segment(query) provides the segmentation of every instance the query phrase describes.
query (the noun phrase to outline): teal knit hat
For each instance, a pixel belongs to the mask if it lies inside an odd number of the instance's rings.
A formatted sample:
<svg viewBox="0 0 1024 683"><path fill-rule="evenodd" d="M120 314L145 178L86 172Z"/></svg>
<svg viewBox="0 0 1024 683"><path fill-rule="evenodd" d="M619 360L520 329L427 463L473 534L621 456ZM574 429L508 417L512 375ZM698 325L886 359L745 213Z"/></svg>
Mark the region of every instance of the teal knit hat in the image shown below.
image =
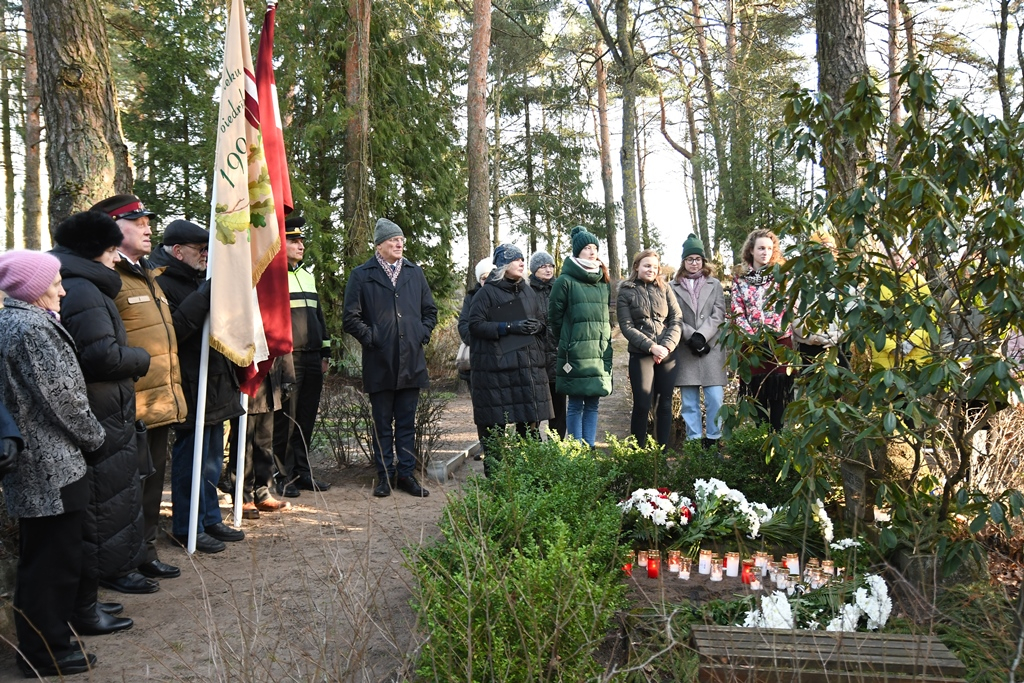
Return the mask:
<svg viewBox="0 0 1024 683"><path fill-rule="evenodd" d="M574 257L578 257L583 248L591 244L599 247L599 241L597 237L582 226L576 226L570 231L572 251Z"/></svg>
<svg viewBox="0 0 1024 683"><path fill-rule="evenodd" d="M698 238L696 234L692 233L686 238L683 244L683 252L682 257L684 260L689 256L694 255L698 255L706 260L703 242Z"/></svg>

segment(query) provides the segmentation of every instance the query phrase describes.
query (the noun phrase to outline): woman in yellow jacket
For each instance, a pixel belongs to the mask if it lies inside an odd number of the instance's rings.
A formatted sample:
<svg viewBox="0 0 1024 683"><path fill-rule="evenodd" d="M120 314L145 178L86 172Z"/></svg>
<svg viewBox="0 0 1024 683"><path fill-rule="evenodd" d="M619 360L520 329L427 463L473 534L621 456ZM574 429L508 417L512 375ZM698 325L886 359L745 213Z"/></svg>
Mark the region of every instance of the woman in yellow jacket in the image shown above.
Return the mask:
<svg viewBox="0 0 1024 683"><path fill-rule="evenodd" d="M913 328L897 343L897 339L891 335L886 337L884 346L880 349L872 344L870 348L872 356L872 366L877 369L890 369L908 364L923 365L930 361L930 338L927 330L922 327ZM932 294L926 282L917 269L913 268L903 273L900 277L902 288L910 292L916 301L922 303ZM880 286L880 301L883 305L892 304L896 297L893 291L884 285ZM933 313L931 317L934 323L935 318Z"/></svg>

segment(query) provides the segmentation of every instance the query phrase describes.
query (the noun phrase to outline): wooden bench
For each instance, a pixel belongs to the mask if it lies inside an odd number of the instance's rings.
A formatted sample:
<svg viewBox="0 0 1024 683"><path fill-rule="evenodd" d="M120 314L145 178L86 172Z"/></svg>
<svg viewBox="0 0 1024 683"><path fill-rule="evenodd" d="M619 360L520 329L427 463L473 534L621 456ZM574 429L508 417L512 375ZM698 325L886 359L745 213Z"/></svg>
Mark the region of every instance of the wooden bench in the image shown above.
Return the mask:
<svg viewBox="0 0 1024 683"><path fill-rule="evenodd" d="M856 633L840 633L823 631L758 629L737 627L695 626L692 632L692 640L699 659L699 680L703 683L835 683L901 682L942 683L963 682L967 669L936 637L898 634Z"/></svg>

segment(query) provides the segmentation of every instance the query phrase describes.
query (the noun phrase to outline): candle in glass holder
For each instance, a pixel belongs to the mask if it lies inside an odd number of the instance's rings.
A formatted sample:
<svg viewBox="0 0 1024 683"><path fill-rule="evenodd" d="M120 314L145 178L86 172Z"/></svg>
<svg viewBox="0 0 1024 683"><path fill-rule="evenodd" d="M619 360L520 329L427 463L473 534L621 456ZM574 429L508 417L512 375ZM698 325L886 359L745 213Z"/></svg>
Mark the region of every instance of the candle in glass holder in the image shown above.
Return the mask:
<svg viewBox="0 0 1024 683"><path fill-rule="evenodd" d="M788 569L790 575L800 576L800 562L799 555L795 553L785 555L785 565Z"/></svg>
<svg viewBox="0 0 1024 683"><path fill-rule="evenodd" d="M710 576L710 580L714 582L722 581L723 577L723 570L722 561L716 557L711 560Z"/></svg>
<svg viewBox="0 0 1024 683"><path fill-rule="evenodd" d="M687 557L682 557L679 570L679 578L683 580L690 580L691 569L692 563L691 558Z"/></svg>
<svg viewBox="0 0 1024 683"><path fill-rule="evenodd" d="M649 579L659 579L661 562L660 554L656 551L648 551L647 566L647 575Z"/></svg>
<svg viewBox="0 0 1024 683"><path fill-rule="evenodd" d="M755 566L762 570L762 577L767 570L769 558L767 552L759 551L754 554Z"/></svg>
<svg viewBox="0 0 1024 683"><path fill-rule="evenodd" d="M810 588L816 590L822 587L825 583L822 572L820 568L813 568L809 574L809 582Z"/></svg>
<svg viewBox="0 0 1024 683"><path fill-rule="evenodd" d="M788 573L784 569L780 568L780 570L776 572L775 576L775 580L777 589L782 590L786 590L790 581Z"/></svg>
<svg viewBox="0 0 1024 683"><path fill-rule="evenodd" d="M634 560L634 551L628 551L624 557L623 561L624 563L622 568L627 577L632 577L632 568Z"/></svg>
<svg viewBox="0 0 1024 683"><path fill-rule="evenodd" d="M646 550L641 550L637 552L637 565L640 567L646 567L648 560L648 554Z"/></svg>
<svg viewBox="0 0 1024 683"><path fill-rule="evenodd" d="M824 575L831 576L835 575L835 568L833 560L826 560L822 562L821 567L822 572Z"/></svg>
<svg viewBox="0 0 1024 683"><path fill-rule="evenodd" d="M725 572L728 577L738 577L740 568L740 557L738 552L726 553L725 560Z"/></svg>
<svg viewBox="0 0 1024 683"><path fill-rule="evenodd" d="M678 573L680 569L681 559L681 552L678 550L669 550L667 554L667 566L670 573Z"/></svg>
<svg viewBox="0 0 1024 683"><path fill-rule="evenodd" d="M749 584L751 580L751 570L755 567L755 562L754 558L749 558L742 561L741 566L741 573L740 577L743 584Z"/></svg>
<svg viewBox="0 0 1024 683"><path fill-rule="evenodd" d="M710 574L712 554L710 550L701 550L699 555L698 572L705 575Z"/></svg>
<svg viewBox="0 0 1024 683"><path fill-rule="evenodd" d="M749 572L750 576L749 584L751 591L759 591L762 589L762 585L761 581L762 571L760 567L754 566L751 567Z"/></svg>

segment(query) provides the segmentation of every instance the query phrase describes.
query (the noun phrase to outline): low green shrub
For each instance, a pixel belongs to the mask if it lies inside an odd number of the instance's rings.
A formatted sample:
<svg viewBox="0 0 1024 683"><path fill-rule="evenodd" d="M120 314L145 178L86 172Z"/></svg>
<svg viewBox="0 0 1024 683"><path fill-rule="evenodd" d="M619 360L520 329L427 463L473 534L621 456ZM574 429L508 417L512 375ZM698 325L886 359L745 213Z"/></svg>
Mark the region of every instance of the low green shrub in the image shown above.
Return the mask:
<svg viewBox="0 0 1024 683"><path fill-rule="evenodd" d="M620 514L594 459L577 444L528 440L500 436L489 445L488 459L494 458L489 478L471 480L463 497L447 503L441 522L442 539L420 550L409 560L417 581L415 605L427 634L417 665L417 674L427 681L577 681L597 676L603 668L593 655L608 633L614 613L623 605L625 586L620 580L617 552Z"/></svg>

